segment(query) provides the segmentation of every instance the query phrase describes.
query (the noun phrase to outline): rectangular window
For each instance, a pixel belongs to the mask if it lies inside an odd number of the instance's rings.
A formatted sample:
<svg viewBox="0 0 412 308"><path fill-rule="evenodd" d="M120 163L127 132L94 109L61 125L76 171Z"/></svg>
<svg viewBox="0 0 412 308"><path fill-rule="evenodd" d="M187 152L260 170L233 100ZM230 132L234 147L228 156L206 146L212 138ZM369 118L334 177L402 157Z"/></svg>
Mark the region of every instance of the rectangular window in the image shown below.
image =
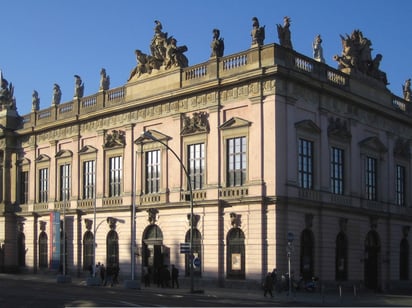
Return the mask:
<svg viewBox="0 0 412 308"><path fill-rule="evenodd" d="M41 168L43 169L39 169L39 194L38 199L39 203L43 203L48 202L48 180L49 182L48 175L48 168Z"/></svg>
<svg viewBox="0 0 412 308"><path fill-rule="evenodd" d="M192 189L202 189L203 185L204 175L204 163L205 159L204 154L204 146L203 142L198 144L194 144L188 145L188 172L190 177L191 185Z"/></svg>
<svg viewBox="0 0 412 308"><path fill-rule="evenodd" d="M313 142L308 140L303 139L299 139L298 160L298 176L299 186L303 188L309 189L313 189Z"/></svg>
<svg viewBox="0 0 412 308"><path fill-rule="evenodd" d="M116 197L121 195L122 173L122 158L121 156L117 156L115 157L111 157L109 160L109 197Z"/></svg>
<svg viewBox="0 0 412 308"><path fill-rule="evenodd" d="M29 173L28 171L24 171L20 173L20 203L22 204L26 204L28 203L29 187Z"/></svg>
<svg viewBox="0 0 412 308"><path fill-rule="evenodd" d="M396 167L396 204L399 206L405 206L405 196L406 178L405 173L406 175L406 169L404 166L398 165Z"/></svg>
<svg viewBox="0 0 412 308"><path fill-rule="evenodd" d="M366 160L365 180L366 198L369 200L376 201L377 199L377 161L376 159L371 157L367 157Z"/></svg>
<svg viewBox="0 0 412 308"><path fill-rule="evenodd" d="M246 166L247 162L246 145L246 137L238 137L236 138L232 138L227 140L227 185L228 187L244 185L246 180Z"/></svg>
<svg viewBox="0 0 412 308"><path fill-rule="evenodd" d="M332 147L330 150L330 178L331 192L335 194L340 194L341 196L344 192L344 150L339 148Z"/></svg>
<svg viewBox="0 0 412 308"><path fill-rule="evenodd" d="M95 187L96 183L95 174L95 162L96 161L92 160L91 161L87 161L83 162L83 199L94 199L95 197Z"/></svg>
<svg viewBox="0 0 412 308"><path fill-rule="evenodd" d="M70 200L70 173L70 164L65 164L60 166L60 201L65 201Z"/></svg>
<svg viewBox="0 0 412 308"><path fill-rule="evenodd" d="M147 194L154 193L158 193L160 190L160 153L159 149L154 151L149 151L145 153L146 161L146 182L145 193Z"/></svg>

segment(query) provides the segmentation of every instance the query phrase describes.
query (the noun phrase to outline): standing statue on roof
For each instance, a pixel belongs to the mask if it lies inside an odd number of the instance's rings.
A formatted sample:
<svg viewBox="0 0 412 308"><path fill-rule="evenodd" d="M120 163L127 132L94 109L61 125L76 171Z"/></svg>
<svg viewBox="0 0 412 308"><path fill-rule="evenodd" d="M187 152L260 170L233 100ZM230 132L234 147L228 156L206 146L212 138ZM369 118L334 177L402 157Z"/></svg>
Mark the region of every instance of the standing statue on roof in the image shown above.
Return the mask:
<svg viewBox="0 0 412 308"><path fill-rule="evenodd" d="M168 33L162 32L163 28L161 22L157 20L155 20L154 36L151 41L150 48L152 54L152 58L148 58L150 66L155 69L159 69L163 65L167 69L174 67L179 67L183 68L188 66L188 59L183 53L189 49L185 45L181 46L176 46L177 40L172 36L168 37Z"/></svg>
<svg viewBox="0 0 412 308"><path fill-rule="evenodd" d="M217 29L213 29L213 40L211 44L211 50L212 48L211 57L222 57L224 53L224 42L223 38L220 38L220 31Z"/></svg>
<svg viewBox="0 0 412 308"><path fill-rule="evenodd" d="M325 63L325 60L323 56L323 49L321 45L322 41L321 36L320 34L315 37L315 38L312 45L313 49L313 58L317 61L323 63Z"/></svg>
<svg viewBox="0 0 412 308"><path fill-rule="evenodd" d="M265 34L265 26L261 27L260 26L259 22L257 17L253 17L252 20L252 29L251 33L252 39L252 46L255 45L256 45L260 46L264 44Z"/></svg>
<svg viewBox="0 0 412 308"><path fill-rule="evenodd" d="M53 88L52 105L59 105L61 101L61 99L62 93L59 85L55 83Z"/></svg>
<svg viewBox="0 0 412 308"><path fill-rule="evenodd" d="M412 95L411 86L411 80L410 78L406 80L402 88L403 92L403 96L404 100L410 102L411 100Z"/></svg>
<svg viewBox="0 0 412 308"><path fill-rule="evenodd" d="M150 49L153 57L161 62L163 62L166 56L166 49L168 33L162 32L163 27L162 26L161 22L157 20L153 21L155 22L154 35L151 42Z"/></svg>
<svg viewBox="0 0 412 308"><path fill-rule="evenodd" d="M78 98L82 98L84 93L84 83L82 81L80 76L78 75L74 75L75 79L75 90L74 97Z"/></svg>
<svg viewBox="0 0 412 308"><path fill-rule="evenodd" d="M283 26L279 24L277 24L277 29L279 41L281 46L286 48L293 49L291 39L290 25L291 21L290 17L286 16L285 16L283 20L284 22Z"/></svg>
<svg viewBox="0 0 412 308"><path fill-rule="evenodd" d="M101 75L100 82L99 90L102 91L108 90L110 87L110 76L107 75L105 68L102 68L100 72L100 77Z"/></svg>
<svg viewBox="0 0 412 308"><path fill-rule="evenodd" d="M38 111L39 109L40 104L40 100L38 92L35 90L33 90L32 97L32 111Z"/></svg>

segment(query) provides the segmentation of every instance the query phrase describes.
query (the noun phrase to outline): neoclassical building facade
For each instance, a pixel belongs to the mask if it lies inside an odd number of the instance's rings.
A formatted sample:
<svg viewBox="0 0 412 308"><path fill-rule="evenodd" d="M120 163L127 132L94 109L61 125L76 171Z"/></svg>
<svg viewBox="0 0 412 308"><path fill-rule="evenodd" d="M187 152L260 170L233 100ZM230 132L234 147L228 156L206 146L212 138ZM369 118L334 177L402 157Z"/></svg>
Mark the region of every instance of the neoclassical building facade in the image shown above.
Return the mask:
<svg viewBox="0 0 412 308"><path fill-rule="evenodd" d="M136 52L138 64L124 85L117 88L102 86L99 92L89 96L76 94L71 102L54 102L50 108L40 110L34 106L32 113L19 117L11 98L2 104L0 137L1 199L0 210L1 270L41 273L64 271L71 275L88 277L90 265L100 262L108 266L120 266L120 279L129 279L133 272L148 269L153 281L160 266L175 264L180 269L182 277L189 275L192 259L196 259L194 270L197 283L218 282L222 287L237 283L259 285L265 274L276 267L280 273L288 270L288 246L293 273L308 279L315 275L326 283L361 283L369 288L384 289L396 283L410 283L412 273L409 231L412 223L411 160L412 112L411 103L389 91L381 74L369 74L353 64L345 66L345 54L338 59L340 67L336 69L279 44L253 43L249 49L232 55L213 54L207 62L189 67L183 55L186 47L177 47L177 52L159 62L162 44L152 45L152 57ZM193 255L181 253L180 244L189 242L192 234ZM161 41L163 32L158 27L154 35Z"/></svg>

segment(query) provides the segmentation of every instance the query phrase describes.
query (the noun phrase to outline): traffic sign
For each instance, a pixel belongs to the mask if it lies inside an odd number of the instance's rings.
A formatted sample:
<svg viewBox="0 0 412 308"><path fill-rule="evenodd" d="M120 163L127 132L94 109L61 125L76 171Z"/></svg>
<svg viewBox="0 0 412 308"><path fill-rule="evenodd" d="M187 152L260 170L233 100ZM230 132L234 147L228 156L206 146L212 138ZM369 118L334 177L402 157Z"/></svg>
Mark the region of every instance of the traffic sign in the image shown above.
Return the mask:
<svg viewBox="0 0 412 308"><path fill-rule="evenodd" d="M184 243L180 243L180 253L182 254L186 254L190 253L190 243L186 243L186 242Z"/></svg>
<svg viewBox="0 0 412 308"><path fill-rule="evenodd" d="M201 262L200 258L196 257L195 257L193 261L193 265L198 268L200 267L201 263Z"/></svg>

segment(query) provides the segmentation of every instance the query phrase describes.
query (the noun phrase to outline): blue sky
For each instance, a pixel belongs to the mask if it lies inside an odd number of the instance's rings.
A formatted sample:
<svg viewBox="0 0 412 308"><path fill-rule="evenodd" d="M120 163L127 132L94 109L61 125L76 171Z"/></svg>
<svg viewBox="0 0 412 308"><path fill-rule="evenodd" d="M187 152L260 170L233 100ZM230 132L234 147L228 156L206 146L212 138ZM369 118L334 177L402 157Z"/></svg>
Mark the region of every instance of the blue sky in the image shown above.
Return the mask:
<svg viewBox="0 0 412 308"><path fill-rule="evenodd" d="M134 50L139 49L148 54L154 26L154 20L160 20L163 25L163 31L175 37L180 45L185 45L189 48L185 54L189 60L189 66L208 61L210 54L210 45L213 29L218 27L225 42L225 56L248 49L251 44L252 17L256 16L266 30L265 44L279 43L275 24L283 24L283 16L290 16L293 48L298 52L312 57L312 42L317 33L322 35L324 55L327 64L335 68L338 64L331 58L342 51L340 35L350 34L354 29L359 29L372 43L372 55L382 54L381 70L387 73L389 88L395 95L402 96L402 85L405 80L412 77L412 1L404 0L393 2L382 0L371 1L299 0L258 0L252 1L218 0L199 1L179 0L175 1L103 0L15 0L2 2L2 42L0 48L0 68L5 79L14 84L18 111L21 116L30 113L32 91L38 90L41 110L51 106L53 83L59 84L62 91L62 103L72 100L74 92L74 74L80 75L85 85L85 96L98 92L101 67L105 68L111 79L111 89L125 84L132 68L136 65Z"/></svg>

